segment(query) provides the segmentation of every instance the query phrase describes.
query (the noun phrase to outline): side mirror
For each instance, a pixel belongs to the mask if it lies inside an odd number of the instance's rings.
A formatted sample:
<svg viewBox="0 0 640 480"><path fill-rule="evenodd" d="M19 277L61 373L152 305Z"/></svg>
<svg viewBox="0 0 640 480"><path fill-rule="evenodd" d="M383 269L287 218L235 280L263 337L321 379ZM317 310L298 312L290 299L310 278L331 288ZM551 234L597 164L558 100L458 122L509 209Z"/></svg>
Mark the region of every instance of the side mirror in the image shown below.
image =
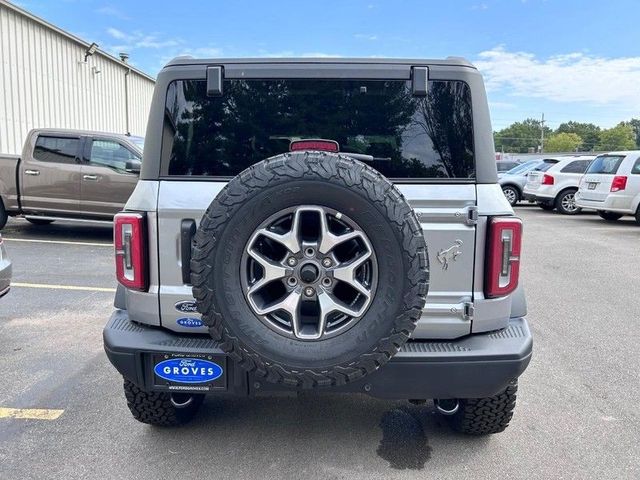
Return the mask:
<svg viewBox="0 0 640 480"><path fill-rule="evenodd" d="M141 169L141 161L138 159L131 159L126 161L125 170L130 173L134 173L139 174Z"/></svg>

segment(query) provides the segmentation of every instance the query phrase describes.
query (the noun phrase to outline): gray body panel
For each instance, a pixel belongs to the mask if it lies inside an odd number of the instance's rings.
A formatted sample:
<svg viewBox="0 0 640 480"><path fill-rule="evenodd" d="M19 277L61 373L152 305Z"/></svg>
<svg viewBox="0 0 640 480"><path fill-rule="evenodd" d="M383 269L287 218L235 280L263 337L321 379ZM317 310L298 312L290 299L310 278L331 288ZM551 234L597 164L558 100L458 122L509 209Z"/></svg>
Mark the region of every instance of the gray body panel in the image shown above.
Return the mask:
<svg viewBox="0 0 640 480"><path fill-rule="evenodd" d="M505 328L512 314L512 295L494 299L484 299L484 264L487 215L514 215L498 184L489 115L484 87L480 74L467 63L456 60L435 61L419 60L311 60L269 59L236 61L179 59L173 62L160 73L154 94L147 131L141 178L125 209L147 212L150 255L150 290L144 293L126 290L125 300L130 318L137 322L161 326L174 331L206 334L206 327L183 327L176 322L183 317L198 318L199 314L179 312L175 305L180 302L193 301L191 288L182 278L180 226L184 219L193 219L198 223L206 208L226 184L226 179L197 177L185 178L166 176L160 163L165 99L168 83L178 79L205 79L207 66L224 66L225 78L266 78L290 75L294 77L331 78L410 78L412 66L428 66L429 79L460 80L469 84L472 93L476 171L476 179L455 181L438 179L397 182L398 187L415 210L424 232L429 250L431 270L429 297L413 337L417 339L453 339L473 333ZM445 266L439 253L456 247L459 254ZM527 311L520 300L515 306L518 312Z"/></svg>
<svg viewBox="0 0 640 480"><path fill-rule="evenodd" d="M118 171L105 166L91 164L84 156L84 146L95 140L107 140L119 144L137 155L141 155L139 148L125 135L77 130L55 129L37 129L29 132L21 156L0 156L0 197L6 210L11 215L23 215L38 216L109 220L124 207L138 180L138 174ZM34 158L34 146L39 135L78 138L78 148L75 162L69 163L50 161L42 161Z"/></svg>

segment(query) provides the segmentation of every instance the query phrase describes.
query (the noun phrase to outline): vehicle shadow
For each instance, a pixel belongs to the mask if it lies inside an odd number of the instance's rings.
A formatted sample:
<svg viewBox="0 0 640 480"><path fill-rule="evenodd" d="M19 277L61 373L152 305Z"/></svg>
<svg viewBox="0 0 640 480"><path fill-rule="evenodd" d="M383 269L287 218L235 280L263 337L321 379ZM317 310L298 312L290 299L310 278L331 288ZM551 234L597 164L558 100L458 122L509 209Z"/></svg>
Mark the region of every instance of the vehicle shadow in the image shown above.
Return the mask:
<svg viewBox="0 0 640 480"><path fill-rule="evenodd" d="M7 224L0 233L4 236L9 238L32 239L64 241L93 242L103 242L108 243L112 242L113 236L113 230L112 226L105 224L76 223L72 222L56 221L47 225L34 225L23 219L10 219Z"/></svg>
<svg viewBox="0 0 640 480"><path fill-rule="evenodd" d="M251 456L251 464L278 464L278 474L282 477L288 473L302 479L297 462L309 461L304 452L314 457L316 463L324 469L328 464L336 473L356 469L379 469L381 464L393 470L424 470L436 454L447 457L446 462L454 461L455 456L449 459L449 451L463 451L465 443L470 447L470 456L465 454L465 462L473 458L475 450L481 456L482 447L488 439L467 437L451 430L445 418L436 412L431 402L421 405L412 405L407 402L378 400L364 395L316 394L303 393L297 396L240 399L236 398L208 398L194 421L180 430L180 437L191 439L196 450L203 445L222 456L224 451L243 451ZM154 446L149 453L175 447L176 435L167 430L149 429L146 434L151 438L143 443ZM194 458L199 456L192 450Z"/></svg>

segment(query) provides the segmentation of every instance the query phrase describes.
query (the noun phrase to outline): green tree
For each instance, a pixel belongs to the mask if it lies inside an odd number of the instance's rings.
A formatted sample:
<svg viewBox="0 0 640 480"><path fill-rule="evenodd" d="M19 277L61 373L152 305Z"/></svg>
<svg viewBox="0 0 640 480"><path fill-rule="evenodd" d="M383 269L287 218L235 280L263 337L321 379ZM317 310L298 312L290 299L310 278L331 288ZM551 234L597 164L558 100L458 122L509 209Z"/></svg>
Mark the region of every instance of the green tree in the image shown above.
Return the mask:
<svg viewBox="0 0 640 480"><path fill-rule="evenodd" d="M557 134L564 133L571 133L579 135L582 138L583 142L580 146L581 150L589 151L594 149L600 142L600 138L601 128L595 124L589 123L585 123L571 121L560 124L555 133Z"/></svg>
<svg viewBox="0 0 640 480"><path fill-rule="evenodd" d="M600 143L597 147L597 149L602 151L625 150L636 148L636 138L634 132L633 127L625 122L622 122L614 127L609 129L603 130L601 134L601 139Z"/></svg>
<svg viewBox="0 0 640 480"><path fill-rule="evenodd" d="M517 153L526 153L530 148L537 149L540 144L541 130L541 124L540 120L529 118L521 122L516 122L505 128L499 131L494 133L494 141L496 150ZM545 137L551 135L552 131L549 127L544 127Z"/></svg>
<svg viewBox="0 0 640 480"><path fill-rule="evenodd" d="M576 151L577 148L583 144L583 140L577 133L557 133L548 138L548 139L545 143L545 152L569 152Z"/></svg>
<svg viewBox="0 0 640 480"><path fill-rule="evenodd" d="M625 122L627 123L631 126L634 131L635 136L636 148L640 149L640 119L632 118L629 122Z"/></svg>

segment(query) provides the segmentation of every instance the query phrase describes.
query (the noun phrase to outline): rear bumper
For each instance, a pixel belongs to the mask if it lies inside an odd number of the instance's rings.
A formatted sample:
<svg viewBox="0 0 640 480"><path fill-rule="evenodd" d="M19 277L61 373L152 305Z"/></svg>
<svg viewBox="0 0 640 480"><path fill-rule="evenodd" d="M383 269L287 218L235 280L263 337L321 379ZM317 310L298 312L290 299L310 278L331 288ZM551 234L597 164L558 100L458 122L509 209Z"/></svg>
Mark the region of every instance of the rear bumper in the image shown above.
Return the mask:
<svg viewBox="0 0 640 480"><path fill-rule="evenodd" d="M467 398L491 396L503 390L509 382L521 375L529 363L532 353L532 336L525 318L511 318L508 328L490 333L472 335L453 341L410 341L384 367L362 379L346 385L332 388L332 392L359 392L388 399ZM112 364L123 376L144 389L162 391L168 389L158 385L153 373L153 359L159 355L210 356L225 359L226 377L224 386L208 393L242 395L295 390L290 387L268 383L236 367L213 340L202 335L177 334L157 327L148 327L131 322L125 310L115 310L103 332L105 351ZM188 390L188 386L182 385L181 390ZM193 390L202 393L195 385Z"/></svg>
<svg viewBox="0 0 640 480"><path fill-rule="evenodd" d="M575 199L576 205L581 208L585 208L597 210L608 211L623 214L631 215L635 214L635 210L632 207L630 199L622 198L617 198L611 195L610 195L603 201L587 200L582 197L582 191L577 191Z"/></svg>
<svg viewBox="0 0 640 480"><path fill-rule="evenodd" d="M543 203L553 203L556 197L542 195L535 193L528 192L525 190L523 194L524 199L530 201L530 202Z"/></svg>

